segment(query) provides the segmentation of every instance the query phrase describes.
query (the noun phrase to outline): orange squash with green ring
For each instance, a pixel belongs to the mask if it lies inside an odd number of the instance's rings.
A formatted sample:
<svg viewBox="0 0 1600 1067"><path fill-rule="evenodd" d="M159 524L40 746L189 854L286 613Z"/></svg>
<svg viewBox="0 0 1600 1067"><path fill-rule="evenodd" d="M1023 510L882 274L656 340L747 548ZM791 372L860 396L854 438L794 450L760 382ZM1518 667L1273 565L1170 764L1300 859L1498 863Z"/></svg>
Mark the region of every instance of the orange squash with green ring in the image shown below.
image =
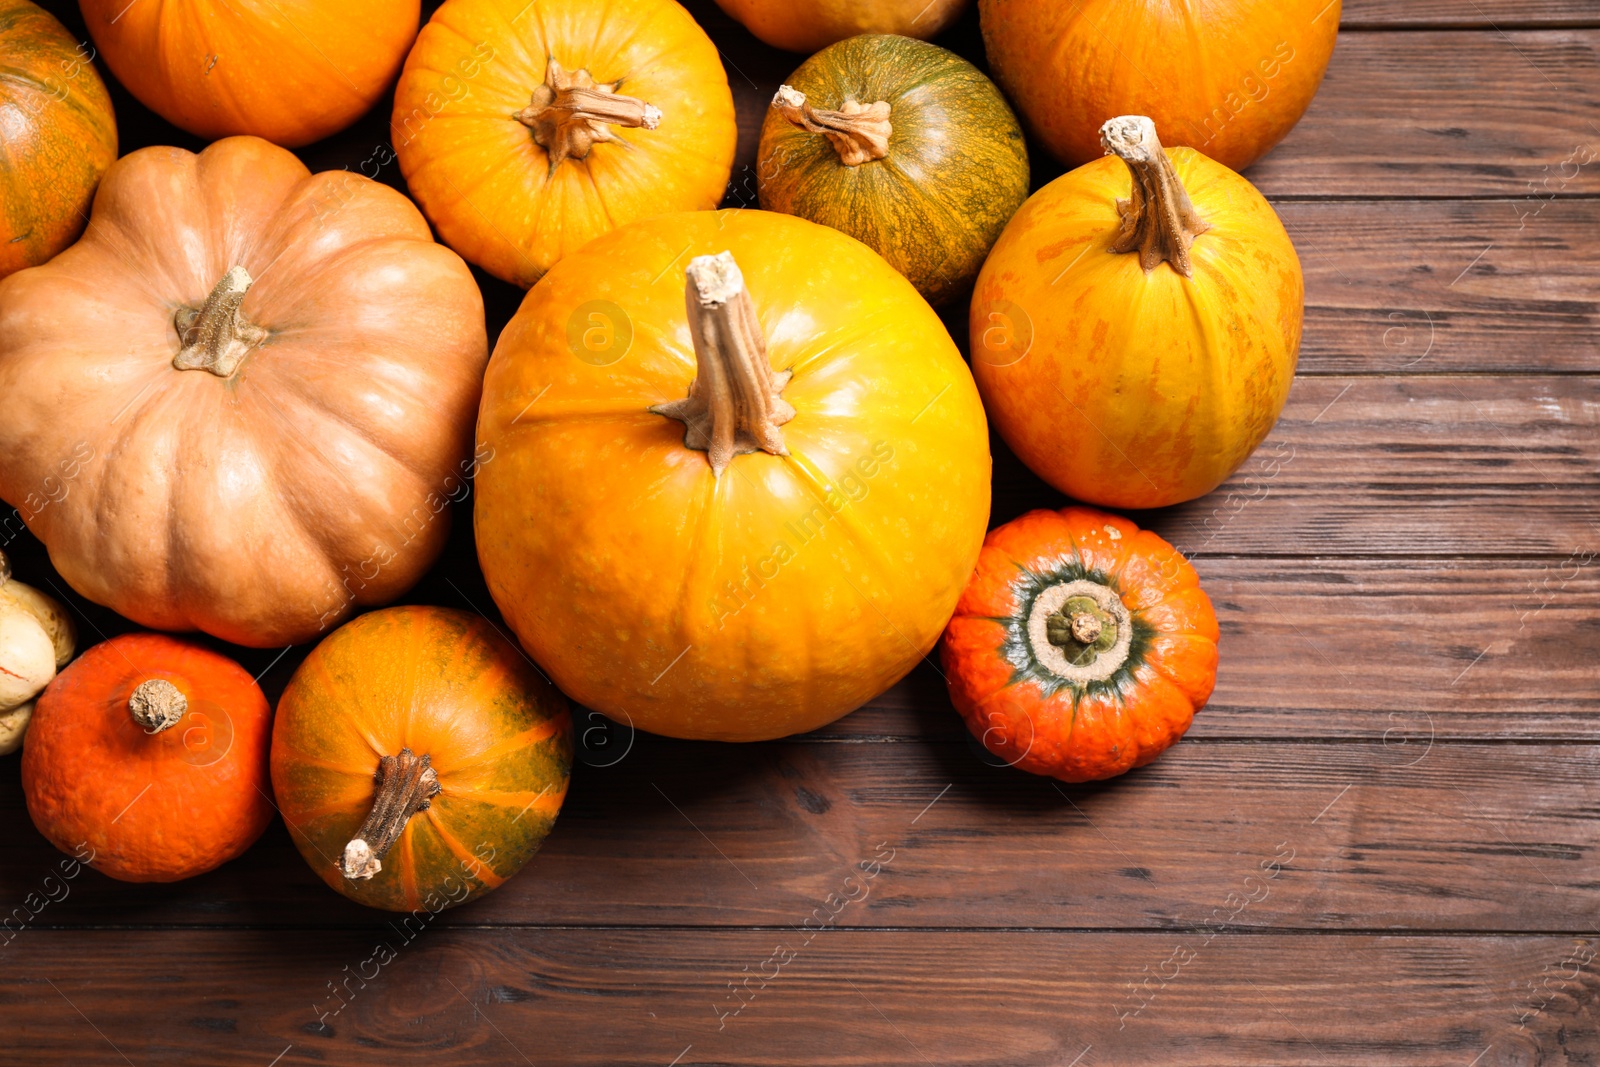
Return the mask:
<svg viewBox="0 0 1600 1067"><path fill-rule="evenodd" d="M1087 508L1071 507L1056 511L1036 510L993 530L987 537L975 572L943 636L942 659L952 701L971 732L997 757L1023 770L1073 783L1108 778L1149 763L1179 739L1211 694L1215 680L1219 631L1213 608L1189 562L1165 540L1123 518Z"/></svg>

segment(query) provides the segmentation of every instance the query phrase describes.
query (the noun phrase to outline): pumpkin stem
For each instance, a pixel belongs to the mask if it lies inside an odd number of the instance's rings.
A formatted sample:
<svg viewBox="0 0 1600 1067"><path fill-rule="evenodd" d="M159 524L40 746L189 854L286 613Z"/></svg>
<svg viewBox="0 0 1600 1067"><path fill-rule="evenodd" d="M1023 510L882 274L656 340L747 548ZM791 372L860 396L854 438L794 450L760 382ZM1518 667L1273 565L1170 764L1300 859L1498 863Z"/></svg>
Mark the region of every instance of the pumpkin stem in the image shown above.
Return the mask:
<svg viewBox="0 0 1600 1067"><path fill-rule="evenodd" d="M649 411L685 422L685 447L706 451L715 475L719 476L735 455L762 450L774 455L789 455L779 427L795 418L795 410L780 396L792 373L772 371L764 337L741 272L730 252L694 257L687 268L686 301L698 371L686 399L655 405Z"/></svg>
<svg viewBox="0 0 1600 1067"><path fill-rule="evenodd" d="M0 586L4 585L11 579L13 572L8 557L4 551L0 549Z"/></svg>
<svg viewBox="0 0 1600 1067"><path fill-rule="evenodd" d="M813 133L822 133L837 151L842 163L851 167L887 157L892 129L890 121L891 106L886 100L865 105L848 98L839 110L817 110L811 107L803 93L788 85L781 85L772 101L772 107L795 126Z"/></svg>
<svg viewBox="0 0 1600 1067"><path fill-rule="evenodd" d="M377 788L372 807L356 835L345 847L341 860L341 871L346 879L359 880L371 878L382 870L381 858L398 840L412 815L428 808L441 787L429 755L417 756L408 748L403 748L398 755L382 756L375 776Z"/></svg>
<svg viewBox="0 0 1600 1067"><path fill-rule="evenodd" d="M1028 639L1036 660L1043 668L1076 685L1110 679L1127 661L1131 651L1132 615L1115 590L1100 582L1085 578L1050 586L1036 595L1027 618Z"/></svg>
<svg viewBox="0 0 1600 1067"><path fill-rule="evenodd" d="M163 679L149 679L137 686L131 695L128 704L130 714L134 721L149 734L159 733L177 724L183 717L187 709L187 698L173 683Z"/></svg>
<svg viewBox="0 0 1600 1067"><path fill-rule="evenodd" d="M1133 178L1131 199L1116 201L1122 223L1111 249L1119 254L1138 250L1142 267L1147 274L1165 259L1184 278L1192 277L1190 247L1195 238L1212 227L1199 217L1171 162L1159 142L1153 121L1143 116L1123 116L1109 120L1101 128L1102 145L1125 162Z"/></svg>
<svg viewBox="0 0 1600 1067"><path fill-rule="evenodd" d="M512 116L531 130L535 141L547 151L551 173L566 158L585 159L594 143L605 141L625 143L610 130L611 125L652 130L657 129L662 117L660 109L635 98L616 94L619 82L598 84L588 70L567 71L552 57L548 57L545 83L533 90L530 105Z"/></svg>
<svg viewBox="0 0 1600 1067"><path fill-rule="evenodd" d="M177 370L206 370L221 377L231 377L246 354L267 338L267 331L251 324L240 313L240 305L254 281L243 266L236 265L229 270L213 289L200 309L181 307L175 315L174 321L181 347L172 363Z"/></svg>

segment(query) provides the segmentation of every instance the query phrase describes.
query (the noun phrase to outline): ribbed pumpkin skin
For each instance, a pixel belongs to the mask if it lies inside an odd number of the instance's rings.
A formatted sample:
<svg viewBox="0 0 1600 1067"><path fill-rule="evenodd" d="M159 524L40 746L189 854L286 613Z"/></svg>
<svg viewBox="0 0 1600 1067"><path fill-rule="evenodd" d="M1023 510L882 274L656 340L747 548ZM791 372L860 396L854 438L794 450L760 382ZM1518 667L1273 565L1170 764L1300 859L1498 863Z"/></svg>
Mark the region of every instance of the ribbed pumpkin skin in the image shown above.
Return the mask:
<svg viewBox="0 0 1600 1067"><path fill-rule="evenodd" d="M458 0L446 0L423 29L397 86L390 135L410 192L447 245L496 276L526 289L560 259L615 226L663 212L714 209L729 180L737 137L733 102L720 54L689 13L672 0ZM658 129L612 127L623 143L596 143L584 159L568 158L551 169L549 154L514 116L545 80L549 58L570 73L584 68L601 83L620 82L617 91L662 109Z"/></svg>
<svg viewBox="0 0 1600 1067"><path fill-rule="evenodd" d="M967 8L971 0L717 0L719 6L767 44L795 52L809 53L852 36L869 33L900 34L928 40L943 31Z"/></svg>
<svg viewBox="0 0 1600 1067"><path fill-rule="evenodd" d="M449 534L447 499L468 471L471 427L487 351L481 293L462 259L436 242L416 206L391 188L341 169L312 176L295 155L255 137L219 140L199 154L153 146L126 155L106 172L85 237L49 262L0 281L0 497L19 507L65 579L80 593L148 627L181 631L200 629L238 644L270 647L317 638L359 606L393 601L432 564ZM172 365L183 344L173 317L180 307L200 308L214 285L236 264L255 276L240 313L270 334L228 377ZM66 473L71 490L43 507L39 493Z"/></svg>
<svg viewBox="0 0 1600 1067"><path fill-rule="evenodd" d="M1192 566L1162 538L1120 517L1085 508L1070 507L1059 511L1036 510L989 532L974 575L946 631L940 651L952 701L973 735L1000 758L1020 769L1074 783L1107 778L1149 762L1180 738L1211 694L1215 680L1219 631L1213 609ZM1128 661L1109 679L1078 685L1052 674L1031 653L1025 626L1035 598L1052 584L1084 579L1112 588L1132 615L1133 633Z"/></svg>
<svg viewBox="0 0 1600 1067"><path fill-rule="evenodd" d="M479 615L447 609L409 606L372 612L345 625L318 645L293 676L280 701L272 741L272 781L280 810L303 857L329 886L364 905L393 911L438 910L468 901L496 887L526 864L551 830L567 789L572 757L572 730L567 701L544 680L526 657ZM337 860L370 811L379 759L402 750L430 756L442 789L427 809L412 815L398 843L382 858L383 870L368 880L348 880L338 870Z"/></svg>
<svg viewBox="0 0 1600 1067"><path fill-rule="evenodd" d="M91 865L113 878L136 882L168 882L198 875L242 854L269 825L273 810L267 787L267 761L272 722L270 706L249 673L228 658L185 640L154 634L126 634L93 647L66 668L39 698L23 750L22 781L33 823L60 850L76 854L83 845L95 855ZM129 700L137 686L153 678L172 682L188 701L186 714L175 726L150 734L130 716Z"/></svg>
<svg viewBox="0 0 1600 1067"><path fill-rule="evenodd" d="M209 140L240 134L255 135L289 148L306 144L345 128L370 109L391 85L418 30L420 0L166 0L131 3L127 0L79 0L87 27L117 79L140 101L173 124Z"/></svg>
<svg viewBox="0 0 1600 1067"><path fill-rule="evenodd" d="M840 229L878 251L936 306L972 284L989 250L1028 193L1029 169L1022 129L998 89L972 64L943 48L900 35L860 35L832 45L805 62L788 80L817 109L837 110L849 99L865 105L884 100L891 105L889 155L854 166L845 165L825 135L805 131L769 107L758 148L760 206Z"/></svg>
<svg viewBox="0 0 1600 1067"><path fill-rule="evenodd" d="M1100 157L1099 126L1115 116L1135 114L1151 117L1168 147L1189 146L1238 171L1276 146L1305 112L1318 88L1333 51L1341 12L1340 0L1076 0L1072 4L1031 0L978 0L986 54L994 76L1048 150L1069 167Z"/></svg>
<svg viewBox="0 0 1600 1067"><path fill-rule="evenodd" d="M496 456L478 474L475 519L479 557L490 591L521 641L572 699L643 730L679 737L732 741L771 739L820 727L859 706L910 671L933 646L970 572L987 523L991 484L987 428L968 370L938 318L906 281L866 247L834 230L770 211L724 211L664 215L614 231L558 265L529 295L501 336L486 376L478 443ZM772 370L795 372L781 395L797 412L781 429L788 455L738 454L718 478L703 451L686 447L684 425L649 408L686 396L698 369L685 309L684 268L693 257L728 250L738 262L764 334ZM631 346L615 358L591 362L572 342L587 306L631 322Z"/></svg>
<svg viewBox="0 0 1600 1067"><path fill-rule="evenodd" d="M973 370L990 417L1016 455L1046 482L1075 499L1112 508L1151 508L1194 499L1219 486L1267 436L1288 398L1301 334L1304 288L1297 254L1274 210L1247 180L1189 148L1167 152L1200 217L1212 226L1192 242L1193 276L1185 279L1166 261L1145 274L1138 254L1109 251L1119 227L1117 201L1130 196L1132 181L1123 161L1108 156L1065 174L1034 194L1013 218L989 257L974 289L970 317Z"/></svg>
<svg viewBox="0 0 1600 1067"><path fill-rule="evenodd" d="M6 118L0 125L0 279L23 268L43 263L71 243L84 228L95 187L117 155L118 140L112 105L104 84L92 64L92 50L82 49L58 21L28 0L0 0L0 111Z"/></svg>

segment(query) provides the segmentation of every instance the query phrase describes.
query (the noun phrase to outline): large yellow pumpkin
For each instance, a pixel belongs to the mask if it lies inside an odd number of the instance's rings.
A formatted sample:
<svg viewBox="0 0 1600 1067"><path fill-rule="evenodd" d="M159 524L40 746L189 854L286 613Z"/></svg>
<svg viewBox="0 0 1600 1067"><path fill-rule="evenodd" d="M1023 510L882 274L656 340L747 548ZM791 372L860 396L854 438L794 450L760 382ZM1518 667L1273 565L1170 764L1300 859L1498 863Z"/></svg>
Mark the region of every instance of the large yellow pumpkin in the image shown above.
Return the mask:
<svg viewBox="0 0 1600 1067"><path fill-rule="evenodd" d="M1189 148L1164 152L1149 118L1114 118L1105 125L1106 146L1113 154L1063 175L1030 198L1007 226L985 264L975 288L970 318L974 372L990 416L1014 452L1047 483L1079 500L1111 507L1150 508L1193 499L1220 485L1266 437L1286 401L1296 363L1303 311L1303 279L1294 247L1272 208L1247 180Z"/></svg>
<svg viewBox="0 0 1600 1067"><path fill-rule="evenodd" d="M493 596L524 645L573 699L640 728L679 737L755 741L813 729L844 715L904 675L932 648L975 564L988 521L990 464L985 418L971 376L940 321L907 281L864 245L829 228L774 212L726 211L667 215L617 230L564 260L530 292L491 357L479 425L482 465L475 516L480 561Z"/></svg>
<svg viewBox="0 0 1600 1067"><path fill-rule="evenodd" d="M616 226L662 212L714 208L725 193L737 139L732 97L717 49L688 13L671 0L446 0L422 31L397 85L390 135L410 191L446 244L501 279L527 287L565 255Z"/></svg>

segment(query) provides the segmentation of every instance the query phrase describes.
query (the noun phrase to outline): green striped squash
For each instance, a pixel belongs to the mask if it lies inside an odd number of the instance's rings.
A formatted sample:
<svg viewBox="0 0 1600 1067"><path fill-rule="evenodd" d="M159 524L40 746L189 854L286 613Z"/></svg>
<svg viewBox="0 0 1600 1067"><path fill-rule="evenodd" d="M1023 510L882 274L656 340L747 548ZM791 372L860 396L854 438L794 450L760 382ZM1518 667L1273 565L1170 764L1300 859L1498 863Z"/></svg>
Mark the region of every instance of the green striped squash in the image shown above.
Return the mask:
<svg viewBox="0 0 1600 1067"><path fill-rule="evenodd" d="M774 100L764 121L758 152L758 191L762 208L796 215L841 230L875 249L933 304L948 302L970 287L987 253L1028 193L1029 170L1024 137L1016 118L996 86L972 64L944 48L903 36L871 33L833 43L800 66Z"/></svg>

